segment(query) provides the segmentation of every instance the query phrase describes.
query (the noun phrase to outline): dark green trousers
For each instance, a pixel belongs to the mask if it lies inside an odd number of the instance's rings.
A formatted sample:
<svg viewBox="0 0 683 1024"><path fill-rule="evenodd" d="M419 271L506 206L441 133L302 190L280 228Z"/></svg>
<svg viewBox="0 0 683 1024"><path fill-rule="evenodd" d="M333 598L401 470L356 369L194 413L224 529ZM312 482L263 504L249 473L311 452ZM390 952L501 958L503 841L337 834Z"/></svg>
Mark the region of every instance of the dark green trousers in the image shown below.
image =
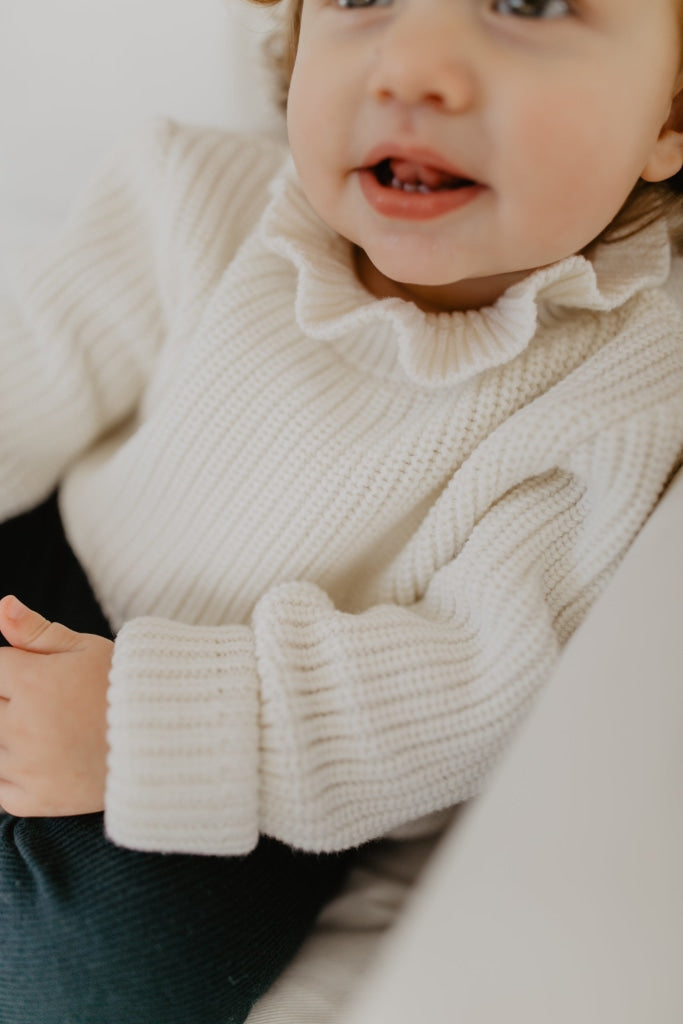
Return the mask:
<svg viewBox="0 0 683 1024"><path fill-rule="evenodd" d="M265 837L248 857L229 858L139 853L114 846L105 837L101 815L45 819L18 819L0 812L0 1024L235 1024L244 1020L250 1008L292 957L325 901L337 890L346 872L349 855L318 856L299 853ZM40 509L0 526L0 593L12 592L45 615L78 630L109 635L109 628L64 537L53 498Z"/></svg>

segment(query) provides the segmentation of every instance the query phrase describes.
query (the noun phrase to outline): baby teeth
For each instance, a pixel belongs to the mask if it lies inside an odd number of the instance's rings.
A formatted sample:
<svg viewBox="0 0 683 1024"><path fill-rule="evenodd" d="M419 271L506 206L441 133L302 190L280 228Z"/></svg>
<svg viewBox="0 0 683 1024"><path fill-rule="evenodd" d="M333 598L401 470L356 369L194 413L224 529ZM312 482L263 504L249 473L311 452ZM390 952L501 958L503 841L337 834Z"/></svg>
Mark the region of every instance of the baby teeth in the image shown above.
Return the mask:
<svg viewBox="0 0 683 1024"><path fill-rule="evenodd" d="M401 182L398 178L394 176L391 182L391 187L397 189L411 193L418 192L422 194L430 194L433 190L426 185L407 182Z"/></svg>

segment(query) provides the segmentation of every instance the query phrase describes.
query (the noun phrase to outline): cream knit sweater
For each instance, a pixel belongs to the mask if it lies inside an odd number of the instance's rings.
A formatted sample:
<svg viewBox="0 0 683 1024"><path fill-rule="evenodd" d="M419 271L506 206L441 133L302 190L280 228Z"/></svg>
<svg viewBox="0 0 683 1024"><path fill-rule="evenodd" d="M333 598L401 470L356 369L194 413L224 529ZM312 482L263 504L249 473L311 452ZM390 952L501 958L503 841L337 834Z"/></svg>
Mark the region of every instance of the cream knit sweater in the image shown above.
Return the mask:
<svg viewBox="0 0 683 1024"><path fill-rule="evenodd" d="M670 251L665 229L657 224L630 241L599 249L591 262L579 255L532 274L480 313L427 314L401 299L374 300L354 278L350 246L322 225L306 204L285 151L273 143L161 123L149 128L107 167L53 249L25 265L17 279L18 306L3 313L0 353L0 515L7 517L36 503L59 482L66 530L117 633L111 687L107 826L114 841L139 848L237 855L251 849L260 831L311 851L348 847L474 795L574 630L648 516L683 446L683 321L670 284Z"/></svg>

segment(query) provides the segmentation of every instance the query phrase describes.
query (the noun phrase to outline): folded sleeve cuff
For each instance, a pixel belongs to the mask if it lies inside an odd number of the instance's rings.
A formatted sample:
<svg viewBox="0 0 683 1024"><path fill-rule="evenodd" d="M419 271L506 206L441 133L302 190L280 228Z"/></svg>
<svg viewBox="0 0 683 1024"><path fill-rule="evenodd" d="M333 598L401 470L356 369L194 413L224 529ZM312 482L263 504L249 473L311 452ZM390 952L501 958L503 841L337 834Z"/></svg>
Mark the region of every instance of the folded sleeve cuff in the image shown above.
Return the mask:
<svg viewBox="0 0 683 1024"><path fill-rule="evenodd" d="M258 750L259 690L252 630L244 626L212 627L184 625L157 618L139 618L126 624L117 637L110 682L108 783L106 797L106 828L113 842L134 849L224 855L244 854L255 846L258 839Z"/></svg>

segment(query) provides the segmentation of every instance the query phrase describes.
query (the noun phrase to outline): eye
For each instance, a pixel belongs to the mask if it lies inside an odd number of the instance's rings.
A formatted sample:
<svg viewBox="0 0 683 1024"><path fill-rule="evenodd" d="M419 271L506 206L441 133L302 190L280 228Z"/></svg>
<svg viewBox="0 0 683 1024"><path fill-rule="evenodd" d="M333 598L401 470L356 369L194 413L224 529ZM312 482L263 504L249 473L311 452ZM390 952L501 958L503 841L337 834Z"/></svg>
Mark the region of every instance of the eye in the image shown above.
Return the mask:
<svg viewBox="0 0 683 1024"><path fill-rule="evenodd" d="M388 6L393 0L335 0L336 6L344 8L355 9L363 9L367 8Z"/></svg>
<svg viewBox="0 0 683 1024"><path fill-rule="evenodd" d="M505 15L511 15L523 18L540 19L558 19L572 15L572 7L568 0L495 0L493 7L494 12Z"/></svg>

